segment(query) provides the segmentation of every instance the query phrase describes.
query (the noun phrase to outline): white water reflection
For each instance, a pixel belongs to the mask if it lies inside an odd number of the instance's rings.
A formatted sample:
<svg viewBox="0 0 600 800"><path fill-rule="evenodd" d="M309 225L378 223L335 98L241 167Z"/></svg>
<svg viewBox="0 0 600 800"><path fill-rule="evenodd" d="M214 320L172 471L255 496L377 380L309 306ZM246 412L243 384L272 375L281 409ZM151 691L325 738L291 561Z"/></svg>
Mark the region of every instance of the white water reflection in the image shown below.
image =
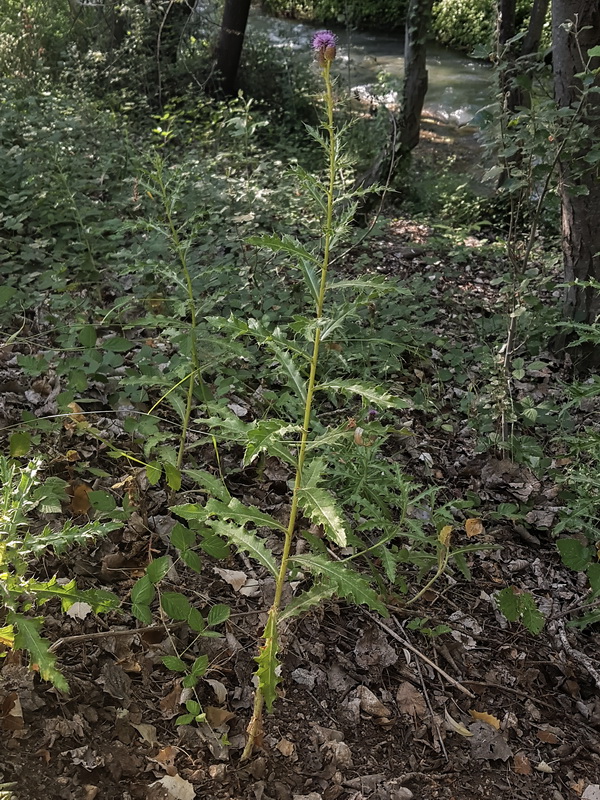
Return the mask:
<svg viewBox="0 0 600 800"><path fill-rule="evenodd" d="M362 99L369 100L373 97L390 105L397 104L404 70L404 34L387 35L376 33L350 32L337 30L339 44L336 62L339 80L354 94ZM488 65L432 44L428 49L429 86L424 110L445 121L460 125L468 123L481 108L489 103L493 94L492 72ZM310 43L316 27L294 21L274 19L252 11L249 24L249 33L256 30L266 34L273 45L293 51L296 57L310 59ZM382 85L378 78L383 72L387 76Z"/></svg>

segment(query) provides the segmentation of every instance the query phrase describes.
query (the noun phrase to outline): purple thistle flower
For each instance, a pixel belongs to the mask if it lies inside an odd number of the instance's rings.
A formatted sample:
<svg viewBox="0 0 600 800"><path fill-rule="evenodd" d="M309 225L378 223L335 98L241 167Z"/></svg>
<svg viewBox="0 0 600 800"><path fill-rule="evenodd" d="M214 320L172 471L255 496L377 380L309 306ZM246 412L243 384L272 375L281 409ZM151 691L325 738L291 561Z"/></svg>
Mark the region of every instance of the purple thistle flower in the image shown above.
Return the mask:
<svg viewBox="0 0 600 800"><path fill-rule="evenodd" d="M312 45L316 53L317 60L321 66L325 66L327 62L330 62L334 60L336 53L337 38L334 33L328 30L323 30L315 33L313 38Z"/></svg>
<svg viewBox="0 0 600 800"><path fill-rule="evenodd" d="M373 408L369 408L366 414L366 417L367 421L372 421L376 419L378 415L378 414L377 410Z"/></svg>

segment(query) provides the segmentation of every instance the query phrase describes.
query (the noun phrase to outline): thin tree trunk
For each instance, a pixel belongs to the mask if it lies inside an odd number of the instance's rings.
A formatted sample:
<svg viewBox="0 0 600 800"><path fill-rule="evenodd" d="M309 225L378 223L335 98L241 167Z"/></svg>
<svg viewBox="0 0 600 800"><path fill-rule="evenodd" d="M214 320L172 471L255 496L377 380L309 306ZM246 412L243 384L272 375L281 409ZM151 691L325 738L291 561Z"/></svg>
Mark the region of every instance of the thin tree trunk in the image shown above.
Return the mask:
<svg viewBox="0 0 600 800"><path fill-rule="evenodd" d="M230 97L234 94L237 75L239 67L250 5L251 0L225 0L221 29L216 51L216 68L219 74L220 80L219 88L223 94Z"/></svg>
<svg viewBox="0 0 600 800"><path fill-rule="evenodd" d="M410 0L407 15L405 41L404 66L405 71L402 106L399 118L399 155L407 154L418 144L420 135L420 120L428 85L428 75L426 67L426 42L430 24L433 0Z"/></svg>
<svg viewBox="0 0 600 800"><path fill-rule="evenodd" d="M600 93L590 93L581 112L581 122L588 126L586 138L577 141L577 148L565 147L560 163L560 192L562 211L562 244L565 283L584 282L592 279L600 283L600 183L597 164L591 164L584 159L592 147L600 139ZM553 0L553 62L555 98L559 107L574 110L579 107L582 89L581 80L575 76L583 71L588 49L600 45L600 3L596 0ZM593 325L600 314L600 293L592 287L576 285L566 289L564 312L566 319ZM583 367L597 367L600 363L600 349L590 344L581 348L577 354ZM592 70L600 65L600 58L594 58L591 65ZM594 85L600 88L600 78L596 74ZM563 27L569 20L574 24L569 30Z"/></svg>

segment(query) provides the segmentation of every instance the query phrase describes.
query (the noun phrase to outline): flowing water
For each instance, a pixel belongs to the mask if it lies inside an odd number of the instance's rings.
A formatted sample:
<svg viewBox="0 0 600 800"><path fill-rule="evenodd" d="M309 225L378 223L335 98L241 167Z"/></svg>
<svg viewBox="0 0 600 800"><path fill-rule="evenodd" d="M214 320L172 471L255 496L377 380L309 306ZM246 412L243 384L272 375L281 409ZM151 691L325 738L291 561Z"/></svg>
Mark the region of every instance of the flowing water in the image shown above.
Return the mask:
<svg viewBox="0 0 600 800"><path fill-rule="evenodd" d="M340 29L335 31L338 36L338 56L336 60L339 81L353 94L363 99L375 96L387 103L396 104L404 71L404 34L365 33ZM490 103L493 95L493 76L489 65L469 58L457 52L431 44L428 48L427 62L429 86L425 102L425 111L441 120L458 126L468 124L480 108ZM295 53L295 58L310 58L310 42L316 27L294 21L274 19L253 11L249 23L249 35L254 30L267 35L272 44Z"/></svg>

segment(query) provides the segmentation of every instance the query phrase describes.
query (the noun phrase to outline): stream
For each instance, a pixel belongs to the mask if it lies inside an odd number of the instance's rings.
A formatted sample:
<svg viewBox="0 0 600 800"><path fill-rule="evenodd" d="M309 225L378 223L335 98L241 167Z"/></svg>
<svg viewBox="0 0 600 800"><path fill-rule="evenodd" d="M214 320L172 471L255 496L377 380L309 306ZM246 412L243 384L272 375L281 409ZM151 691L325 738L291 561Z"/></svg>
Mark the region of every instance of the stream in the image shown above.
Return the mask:
<svg viewBox="0 0 600 800"><path fill-rule="evenodd" d="M368 100L375 96L381 103L394 104L398 101L404 69L404 34L399 32L395 35L352 31L343 28L334 30L338 36L338 54L336 61L339 84L359 98ZM427 61L429 83L424 112L456 127L468 124L480 108L490 103L494 93L493 74L489 64L471 59L460 53L433 44L428 46ZM297 53L298 58L310 58L311 38L318 27L291 20L277 19L252 11L247 32L259 32L267 36L272 45Z"/></svg>

